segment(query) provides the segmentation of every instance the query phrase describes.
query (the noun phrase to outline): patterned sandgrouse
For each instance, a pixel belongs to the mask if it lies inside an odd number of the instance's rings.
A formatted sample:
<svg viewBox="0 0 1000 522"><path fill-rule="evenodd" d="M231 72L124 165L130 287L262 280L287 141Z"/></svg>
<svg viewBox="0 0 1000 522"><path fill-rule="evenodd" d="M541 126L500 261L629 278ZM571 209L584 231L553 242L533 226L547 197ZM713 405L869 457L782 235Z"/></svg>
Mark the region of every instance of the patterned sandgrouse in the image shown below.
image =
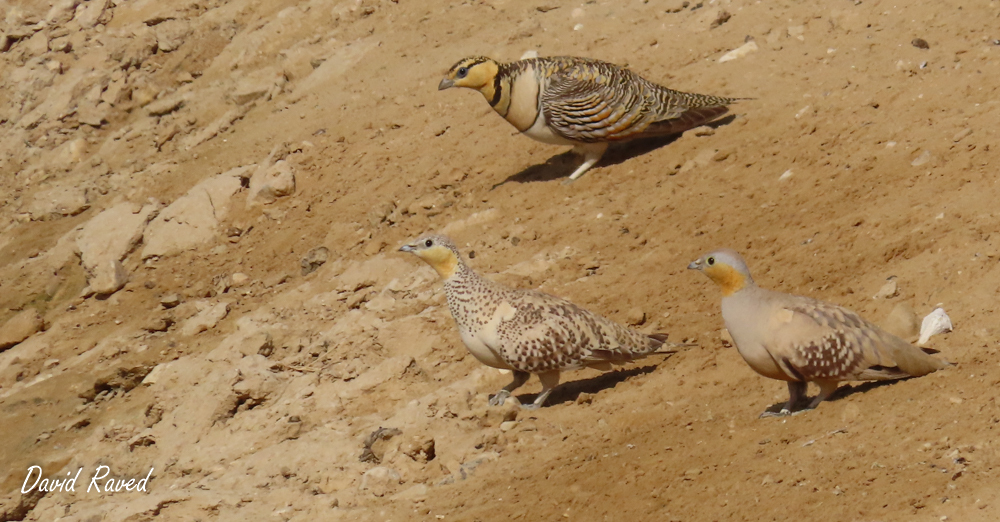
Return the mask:
<svg viewBox="0 0 1000 522"><path fill-rule="evenodd" d="M728 105L740 100L675 91L644 79L634 72L611 63L579 57L553 57L531 58L503 64L487 57L469 57L456 63L438 85L439 90L455 87L465 87L480 91L493 108L520 132L543 143L574 146L574 151L584 156L584 161L570 176L568 181L575 180L597 163L611 142L679 133L711 121L726 113Z"/></svg>
<svg viewBox="0 0 1000 522"><path fill-rule="evenodd" d="M522 407L533 409L541 406L559 381L561 371L590 367L606 371L614 364L621 364L653 354L670 354L677 345L666 343L667 334L645 334L626 328L564 300L541 292L510 288L481 277L466 265L452 241L442 235L427 235L401 247L401 251L413 253L433 267L444 280L446 298L464 344L479 361L490 367L513 370L513 381L491 398L489 403L494 406L502 404L511 393L526 382L532 373L539 375L543 388L534 403Z"/></svg>
<svg viewBox="0 0 1000 522"><path fill-rule="evenodd" d="M742 257L736 251L721 249L706 254L689 265L689 269L699 270L720 286L723 294L722 313L725 324L740 354L755 371L764 376L788 382L790 400L778 415L784 415L794 411L797 403L805 397L808 381L819 385L820 393L807 408L814 408L835 391L841 381L888 380L921 376L949 366L948 362L930 356L920 349L880 328L851 311L836 305L809 298L762 289L755 284Z"/></svg>

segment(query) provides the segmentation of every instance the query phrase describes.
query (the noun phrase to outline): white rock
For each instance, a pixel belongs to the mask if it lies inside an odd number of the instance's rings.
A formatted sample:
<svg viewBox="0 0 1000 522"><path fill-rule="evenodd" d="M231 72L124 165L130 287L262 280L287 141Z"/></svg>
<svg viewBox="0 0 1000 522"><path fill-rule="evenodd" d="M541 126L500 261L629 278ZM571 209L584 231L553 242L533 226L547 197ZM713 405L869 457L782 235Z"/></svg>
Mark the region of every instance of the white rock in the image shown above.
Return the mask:
<svg viewBox="0 0 1000 522"><path fill-rule="evenodd" d="M893 279L886 282L880 289L873 297L873 299L889 299L898 296L898 286L897 282Z"/></svg>
<svg viewBox="0 0 1000 522"><path fill-rule="evenodd" d="M78 214L89 208L85 191L82 187L69 186L67 187L56 187L36 193L26 210L31 216L31 220L41 220L51 216L70 216Z"/></svg>
<svg viewBox="0 0 1000 522"><path fill-rule="evenodd" d="M272 166L260 166L250 179L247 207L257 204L271 204L278 198L292 194L295 190L295 179L294 170L290 164L283 160L277 160Z"/></svg>
<svg viewBox="0 0 1000 522"><path fill-rule="evenodd" d="M207 306L206 303L199 303L203 308L196 314L185 322L180 331L182 335L191 336L215 327L228 313L231 304L225 302L221 302L211 306Z"/></svg>
<svg viewBox="0 0 1000 522"><path fill-rule="evenodd" d="M911 166L920 166L925 164L930 161L932 156L930 151L924 150L920 155L911 162Z"/></svg>
<svg viewBox="0 0 1000 522"><path fill-rule="evenodd" d="M155 26L154 31L157 41L157 46L158 52L170 52L180 47L183 43L186 37L191 31L190 22L183 20L167 20Z"/></svg>
<svg viewBox="0 0 1000 522"><path fill-rule="evenodd" d="M793 171L792 169L788 169L783 173L779 176L779 181L783 181L788 179L792 177L793 175Z"/></svg>
<svg viewBox="0 0 1000 522"><path fill-rule="evenodd" d="M82 0L59 0L54 3L45 17L47 23L51 26L56 26L61 25L69 21L74 17L77 6Z"/></svg>
<svg viewBox="0 0 1000 522"><path fill-rule="evenodd" d="M94 27L100 20L105 10L108 6L110 0L91 0L78 6L76 13L75 20L82 28L87 29Z"/></svg>
<svg viewBox="0 0 1000 522"><path fill-rule="evenodd" d="M156 383L163 375L168 367L170 367L173 361L165 363L159 364L152 369L145 377L140 384L147 385L152 385Z"/></svg>
<svg viewBox="0 0 1000 522"><path fill-rule="evenodd" d="M250 279L249 275L242 273L238 272L231 275L231 282L233 287L238 287L243 285L247 283Z"/></svg>
<svg viewBox="0 0 1000 522"><path fill-rule="evenodd" d="M381 497L393 492L399 485L401 481L401 476L393 469L383 466L379 466L371 469L364 473L360 486L360 491L367 491L376 496Z"/></svg>
<svg viewBox="0 0 1000 522"><path fill-rule="evenodd" d="M428 487L423 484L417 484L393 496L391 500L409 500L415 502L421 502L427 499L428 491Z"/></svg>
<svg viewBox="0 0 1000 522"><path fill-rule="evenodd" d="M523 53L519 59L522 60L528 59L537 58L539 55L537 50L528 50Z"/></svg>
<svg viewBox="0 0 1000 522"><path fill-rule="evenodd" d="M191 249L215 237L220 222L228 214L231 197L241 188L241 175L254 167L241 167L226 172L200 183L161 212L148 226L144 235L145 246L142 251L142 258L172 255Z"/></svg>
<svg viewBox="0 0 1000 522"><path fill-rule="evenodd" d="M44 320L35 308L29 308L15 315L4 323L0 328L0 350L4 350L20 343L35 333L42 330L44 326Z"/></svg>
<svg viewBox="0 0 1000 522"><path fill-rule="evenodd" d="M919 345L923 345L928 342L932 336L941 333L953 331L953 326L949 316L946 313L943 308L937 308L929 314L925 316L921 324L920 333L920 337L917 343Z"/></svg>
<svg viewBox="0 0 1000 522"><path fill-rule="evenodd" d="M128 279L128 272L121 262L115 258L103 261L92 268L92 274L88 280L88 286L93 293L100 295L109 295L124 287Z"/></svg>
<svg viewBox="0 0 1000 522"><path fill-rule="evenodd" d="M754 40L750 40L741 46L726 53L719 58L719 63L723 63L741 58L759 50L758 46Z"/></svg>
<svg viewBox="0 0 1000 522"><path fill-rule="evenodd" d="M107 285L93 283L98 271L103 271L105 276L114 274L117 269L111 263L124 259L141 241L146 224L157 215L157 205L150 204L143 206L132 203L121 203L103 211L85 224L76 239L76 245L80 254L82 264L89 276L88 282L97 293L105 293L97 288L107 289Z"/></svg>

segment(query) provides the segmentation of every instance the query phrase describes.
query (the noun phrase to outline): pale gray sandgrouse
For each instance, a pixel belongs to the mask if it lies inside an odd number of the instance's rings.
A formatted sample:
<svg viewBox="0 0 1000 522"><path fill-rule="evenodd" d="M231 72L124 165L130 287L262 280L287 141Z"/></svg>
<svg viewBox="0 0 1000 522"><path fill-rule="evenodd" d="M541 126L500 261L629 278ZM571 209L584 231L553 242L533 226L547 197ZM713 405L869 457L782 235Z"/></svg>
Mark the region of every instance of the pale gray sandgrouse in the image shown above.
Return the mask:
<svg viewBox="0 0 1000 522"><path fill-rule="evenodd" d="M646 80L630 70L611 63L579 57L553 57L531 58L503 64L487 57L469 57L455 63L437 88L464 87L480 91L493 108L522 134L544 143L574 146L574 151L583 155L584 161L570 176L567 181L575 180L597 163L605 152L610 142L676 134L712 121L727 112L727 106L741 99L679 92Z"/></svg>
<svg viewBox="0 0 1000 522"><path fill-rule="evenodd" d="M690 264L687 268L701 271L722 289L722 313L725 324L740 354L754 370L763 376L788 382L789 402L777 415L789 415L806 395L808 382L815 382L821 391L807 408L814 408L833 393L841 381L879 381L921 376L949 366L948 362L930 356L919 348L885 331L851 311L840 306L806 297L765 290L755 284L743 259L736 251L721 249L706 254ZM762 416L774 416L766 411Z"/></svg>
<svg viewBox="0 0 1000 522"><path fill-rule="evenodd" d="M666 342L667 334L644 334L622 326L557 297L535 291L511 288L481 277L465 264L452 240L440 235L427 235L401 247L401 251L413 253L434 268L443 279L446 298L464 344L479 361L490 367L513 370L513 380L488 401L492 406L501 405L512 392L526 382L532 373L538 375L543 388L533 403L522 407L533 409L541 406L558 383L562 371L591 367L605 371L610 370L612 365L621 364L654 354L669 354L677 351L671 348L682 346Z"/></svg>

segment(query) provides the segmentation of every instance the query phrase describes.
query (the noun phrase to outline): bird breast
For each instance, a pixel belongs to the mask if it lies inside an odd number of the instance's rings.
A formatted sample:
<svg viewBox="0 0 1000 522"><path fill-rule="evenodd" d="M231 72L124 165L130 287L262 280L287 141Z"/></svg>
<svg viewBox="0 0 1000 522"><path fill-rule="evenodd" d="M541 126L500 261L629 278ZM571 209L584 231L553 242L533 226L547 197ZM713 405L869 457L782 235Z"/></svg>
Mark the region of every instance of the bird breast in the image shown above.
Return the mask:
<svg viewBox="0 0 1000 522"><path fill-rule="evenodd" d="M727 328L741 356L751 367L756 372L766 377L781 380L796 380L781 370L768 348L767 341L760 333L766 331L770 325L762 323L767 322L768 312L761 309L764 303L745 303L745 296L722 298L722 315Z"/></svg>
<svg viewBox="0 0 1000 522"><path fill-rule="evenodd" d="M507 121L520 131L524 132L533 127L541 115L541 111L539 106L540 82L534 66L528 66L510 81L510 99L507 112L504 116Z"/></svg>
<svg viewBox="0 0 1000 522"><path fill-rule="evenodd" d="M474 333L462 330L461 335L463 342L474 357L482 363L491 367L503 369L511 369L510 365L505 362L499 353L499 349L494 349L488 341L492 340L489 335L483 335L484 332Z"/></svg>

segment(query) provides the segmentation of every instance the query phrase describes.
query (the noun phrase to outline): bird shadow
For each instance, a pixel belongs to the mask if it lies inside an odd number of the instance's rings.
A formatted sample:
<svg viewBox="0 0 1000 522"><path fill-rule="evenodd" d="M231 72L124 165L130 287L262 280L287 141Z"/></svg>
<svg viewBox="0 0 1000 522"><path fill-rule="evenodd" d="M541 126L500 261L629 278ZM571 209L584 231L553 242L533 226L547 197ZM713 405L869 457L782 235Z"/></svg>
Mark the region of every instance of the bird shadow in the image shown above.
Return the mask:
<svg viewBox="0 0 1000 522"><path fill-rule="evenodd" d="M864 393L880 387L893 385L899 382L908 380L914 377L908 377L899 379L876 381L869 381L854 385L849 384L840 386L832 395L823 402L835 402L856 394ZM770 413L778 413L787 404L786 400L767 407L765 412ZM807 404L816 396L811 396L802 400L802 404ZM809 409L803 407L800 411L809 411Z"/></svg>
<svg viewBox="0 0 1000 522"><path fill-rule="evenodd" d="M558 404L573 403L584 393L595 394L602 390L613 388L622 382L639 375L649 374L657 368L655 364L630 369L609 371L593 378L567 382L555 388L545 403L545 407L550 407ZM519 395L518 400L523 404L529 404L535 400L538 394Z"/></svg>
<svg viewBox="0 0 1000 522"><path fill-rule="evenodd" d="M570 151L552 156L544 163L530 166L491 187L492 190L509 182L525 183L538 182L545 182L568 177L582 162L584 158ZM628 160L648 153L672 143L681 137L682 133L670 134L672 135L641 138L620 142L613 142L603 156L591 169L621 164ZM731 114L703 125L714 128L730 124L737 116Z"/></svg>

